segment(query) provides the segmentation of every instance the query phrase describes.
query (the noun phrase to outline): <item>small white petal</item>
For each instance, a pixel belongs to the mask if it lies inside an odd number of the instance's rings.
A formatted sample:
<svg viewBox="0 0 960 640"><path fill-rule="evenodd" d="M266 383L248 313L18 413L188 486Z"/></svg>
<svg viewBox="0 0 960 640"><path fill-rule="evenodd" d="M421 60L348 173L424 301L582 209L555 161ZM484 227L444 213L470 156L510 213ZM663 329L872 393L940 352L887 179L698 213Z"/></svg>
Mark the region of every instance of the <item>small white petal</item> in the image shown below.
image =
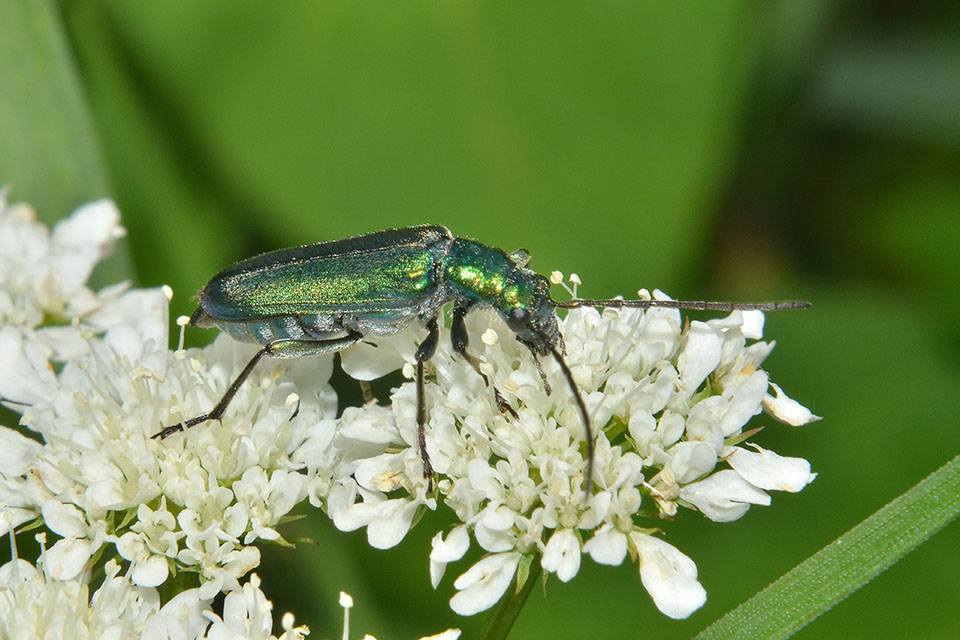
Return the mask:
<svg viewBox="0 0 960 640"><path fill-rule="evenodd" d="M123 488L120 483L124 480L122 476L118 477L114 474L110 474L111 469L106 465L100 465L98 476L104 478L91 484L87 492L87 497L96 505L105 509L115 509L123 507L127 497L124 495Z"/></svg>
<svg viewBox="0 0 960 640"><path fill-rule="evenodd" d="M109 253L115 240L125 235L123 228L119 226L120 215L115 205L111 200L103 199L83 205L68 218L55 225L51 234L51 247L50 256L54 270L64 292L68 294L82 287L89 276L95 264Z"/></svg>
<svg viewBox="0 0 960 640"><path fill-rule="evenodd" d="M43 557L47 572L51 576L59 580L71 580L80 574L83 570L92 553L91 543L87 540L69 537L60 540L51 548L47 550Z"/></svg>
<svg viewBox="0 0 960 640"><path fill-rule="evenodd" d="M659 610L666 615L675 619L686 618L703 605L706 599L706 592L697 579L697 567L691 559L669 544L652 536L634 533L631 536L640 557L640 573L642 582Z"/></svg>
<svg viewBox="0 0 960 640"><path fill-rule="evenodd" d="M171 638L191 638L200 637L211 622L203 613L210 612L210 601L200 599L198 587L177 593L155 615L150 618L150 623L145 631L144 638L156 638L157 640Z"/></svg>
<svg viewBox="0 0 960 640"><path fill-rule="evenodd" d="M757 310L742 311L743 324L742 322L741 331L745 338L756 340L760 340L762 336L765 319L764 312Z"/></svg>
<svg viewBox="0 0 960 640"><path fill-rule="evenodd" d="M556 573L558 578L563 582L568 582L576 575L580 567L581 553L579 540L572 529L557 529L546 544L541 562L544 569Z"/></svg>
<svg viewBox="0 0 960 640"><path fill-rule="evenodd" d="M724 436L729 436L738 432L751 418L762 410L762 401L768 385L769 375L764 370L757 370L748 378L737 385L726 407L721 423L721 430Z"/></svg>
<svg viewBox="0 0 960 640"><path fill-rule="evenodd" d="M358 484L366 489L388 493L401 487L405 478L403 474L406 457L401 454L384 453L380 455L358 460L354 476Z"/></svg>
<svg viewBox="0 0 960 640"><path fill-rule="evenodd" d="M763 400L763 405L767 412L778 420L791 426L801 426L822 419L820 416L816 416L808 409L796 401L787 396L777 384L770 383L776 393L776 397L766 394Z"/></svg>
<svg viewBox="0 0 960 640"><path fill-rule="evenodd" d="M604 525L594 533L593 537L584 544L583 551L587 553L598 563L615 566L621 565L627 553L627 536L622 532L617 530L610 525Z"/></svg>
<svg viewBox="0 0 960 640"><path fill-rule="evenodd" d="M53 531L63 537L87 537L88 527L82 512L72 504L64 504L54 499L50 499L45 501L42 507L42 514L46 526Z"/></svg>
<svg viewBox="0 0 960 640"><path fill-rule="evenodd" d="M752 484L763 489L796 492L801 490L816 478L816 474L811 472L810 462L802 458L781 456L772 451L754 445L757 451L753 452L738 447L728 458L729 464L739 475Z"/></svg>
<svg viewBox="0 0 960 640"><path fill-rule="evenodd" d="M512 582L522 555L515 552L490 555L480 560L454 582L454 586L459 590L450 600L450 606L458 615L469 616L488 609L498 602Z"/></svg>
<svg viewBox="0 0 960 640"><path fill-rule="evenodd" d="M145 543L138 533L131 531L122 535L115 543L117 550L122 557L128 560L133 561L138 559L147 552Z"/></svg>
<svg viewBox="0 0 960 640"><path fill-rule="evenodd" d="M409 530L420 503L398 498L381 503L378 515L367 527L367 535L369 544L378 549L389 549L400 543Z"/></svg>
<svg viewBox="0 0 960 640"><path fill-rule="evenodd" d="M50 397L58 388L56 377L49 365L50 351L39 343L26 341L16 328L9 326L2 326L0 332L0 398L28 405L37 404L41 401L48 401Z"/></svg>
<svg viewBox="0 0 960 640"><path fill-rule="evenodd" d="M451 530L446 539L442 538L442 532L437 532L432 541L432 550L430 554L430 568L432 587L437 588L445 570L447 564L461 559L468 549L470 541L466 525L460 525Z"/></svg>
<svg viewBox="0 0 960 640"><path fill-rule="evenodd" d="M108 340L115 349L133 359L138 358L145 342L152 340L155 345L165 345L168 339L168 301L162 289L136 289L124 292L118 299L107 302L99 309L85 319L96 328L111 329L108 333ZM133 329L133 335L125 335L112 329L118 328L124 324Z"/></svg>
<svg viewBox="0 0 960 640"><path fill-rule="evenodd" d="M474 534L477 542L484 550L495 553L509 550L515 547L516 540L513 528L517 514L505 505L495 506L491 503L477 516Z"/></svg>
<svg viewBox="0 0 960 640"><path fill-rule="evenodd" d="M43 448L41 444L9 428L0 427L0 473L9 478L22 475L26 472L28 467L36 458L39 453Z"/></svg>
<svg viewBox="0 0 960 640"><path fill-rule="evenodd" d="M687 342L678 360L678 369L682 386L689 391L695 391L711 372L716 369L721 360L722 352L721 340L716 331L704 322L693 321L687 334Z"/></svg>
<svg viewBox="0 0 960 640"><path fill-rule="evenodd" d="M678 484L690 483L714 469L717 461L717 452L713 445L705 442L691 441L693 442L681 442L670 448L668 452L670 460L667 466Z"/></svg>
<svg viewBox="0 0 960 640"><path fill-rule="evenodd" d="M135 584L142 587L155 587L165 582L168 576L168 564L165 557L156 555L151 555L142 561L134 564L131 574L131 581Z"/></svg>
<svg viewBox="0 0 960 640"><path fill-rule="evenodd" d="M357 380L369 381L377 379L404 366L405 360L398 351L384 340L387 344L375 346L367 342L361 342L340 352L342 369L351 377Z"/></svg>
<svg viewBox="0 0 960 640"><path fill-rule="evenodd" d="M420 638L419 640L456 640L460 637L461 633L461 629L449 629L445 631L438 634Z"/></svg>
<svg viewBox="0 0 960 640"><path fill-rule="evenodd" d="M15 507L5 506L0 506L0 536L5 536L12 530L17 528L24 523L34 519L37 514L32 510Z"/></svg>
<svg viewBox="0 0 960 640"><path fill-rule="evenodd" d="M452 562L461 559L469 547L469 537L466 525L461 525L453 528L445 539L434 538L435 542L430 555L431 559L440 562Z"/></svg>
<svg viewBox="0 0 960 640"><path fill-rule="evenodd" d="M709 518L718 522L727 522L735 520L745 514L751 504L769 505L771 501L769 495L746 481L735 471L727 469L713 474L705 479L681 488L680 496L695 506Z"/></svg>

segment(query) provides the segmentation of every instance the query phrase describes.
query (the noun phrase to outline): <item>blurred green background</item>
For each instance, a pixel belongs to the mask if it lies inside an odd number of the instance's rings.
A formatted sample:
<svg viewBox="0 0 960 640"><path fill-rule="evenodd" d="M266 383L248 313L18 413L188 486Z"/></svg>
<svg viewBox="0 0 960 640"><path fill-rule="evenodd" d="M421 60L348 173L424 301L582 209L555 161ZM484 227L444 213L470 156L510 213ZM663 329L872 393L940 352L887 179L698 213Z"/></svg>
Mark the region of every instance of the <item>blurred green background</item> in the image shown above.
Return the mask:
<svg viewBox="0 0 960 640"><path fill-rule="evenodd" d="M87 200L108 194L118 202L130 235L99 281L130 277L141 286L173 285L173 314L190 313L192 295L221 267L255 252L430 221L503 249L527 248L538 271L578 272L584 296L605 297L658 286L676 297L743 300L800 298L814 301L813 311L768 315L767 335L779 342L767 365L773 381L826 419L799 430L759 417L764 447L810 459L820 478L800 495L775 495L772 508L754 508L740 522L717 525L693 514L666 526L667 538L697 562L709 603L685 622L669 621L654 609L632 564L603 568L586 559L576 580L533 593L511 637L688 637L925 476L960 451L960 3L832 2L589 3L280 1L259 3L218 0L168 2L4 0L0 4L0 179L51 223ZM355 595L354 629L383 638L409 638L460 625L470 639L484 619L460 619L447 608L453 580L469 563L452 566L438 592L430 589L427 558L431 533L451 522L448 513L429 514L398 548L386 552L368 549L363 532L341 533L315 513L286 531L320 541L293 550L268 548L259 572L278 613L290 609L320 637L340 636L339 589ZM801 638L945 638L960 635L960 530L955 524L800 633Z"/></svg>

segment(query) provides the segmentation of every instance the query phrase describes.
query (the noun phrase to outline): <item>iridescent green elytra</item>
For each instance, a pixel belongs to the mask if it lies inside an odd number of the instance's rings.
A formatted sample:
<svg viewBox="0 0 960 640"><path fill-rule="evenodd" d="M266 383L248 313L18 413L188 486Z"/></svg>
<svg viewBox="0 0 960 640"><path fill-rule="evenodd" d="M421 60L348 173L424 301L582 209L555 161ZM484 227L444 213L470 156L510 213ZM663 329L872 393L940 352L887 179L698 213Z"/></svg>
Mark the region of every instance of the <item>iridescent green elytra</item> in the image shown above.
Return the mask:
<svg viewBox="0 0 960 640"><path fill-rule="evenodd" d="M565 376L583 421L588 455L586 486L589 494L592 479L593 440L588 413L563 357L564 348L556 317L556 308L597 307L662 307L720 311L807 308L804 302L736 304L724 302L656 300L572 300L559 303L551 299L547 279L527 268L529 254L521 249L511 254L468 239L456 238L443 226L423 226L377 232L345 239L270 252L238 263L216 274L200 293L200 305L190 318L190 325L219 328L238 340L264 344L209 413L166 427L153 437L161 438L211 419L219 420L240 386L263 355L282 358L337 352L367 337L395 334L415 320L429 331L416 352L418 446L429 491L432 484L432 469L425 445L425 409L423 363L433 357L439 338L438 318L445 304L453 302L451 332L452 347L487 381L476 360L467 353L468 338L464 317L473 308L488 307L496 310L539 365L538 356L553 355ZM518 416L494 386L493 391L501 412ZM547 393L551 392L543 370L539 370Z"/></svg>

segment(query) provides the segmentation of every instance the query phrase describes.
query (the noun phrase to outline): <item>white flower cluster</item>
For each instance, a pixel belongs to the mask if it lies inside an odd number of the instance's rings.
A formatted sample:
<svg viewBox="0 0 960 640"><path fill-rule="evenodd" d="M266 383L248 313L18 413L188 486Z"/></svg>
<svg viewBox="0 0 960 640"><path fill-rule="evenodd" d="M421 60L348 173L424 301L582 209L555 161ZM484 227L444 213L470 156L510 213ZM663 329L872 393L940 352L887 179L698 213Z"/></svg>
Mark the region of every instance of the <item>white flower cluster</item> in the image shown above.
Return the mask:
<svg viewBox="0 0 960 640"><path fill-rule="evenodd" d="M15 558L0 573L0 620L13 620L29 611L54 624L57 615L36 612L60 602L88 622L94 638L116 623L164 637L271 637L270 607L254 574L240 582L261 560L256 540L284 542L278 527L294 506L305 500L324 509L343 531L365 527L370 545L384 549L400 543L421 511L445 503L462 523L435 537L429 563L433 583L475 543L487 554L456 580L452 608L465 616L490 608L533 561L566 582L576 575L584 552L601 564L620 564L628 554L638 563L643 584L664 614L684 618L704 602L694 562L654 534L662 517L693 507L717 522L737 519L753 504L769 504L768 490L797 491L813 479L808 462L742 444L753 433L741 429L760 410L794 426L817 418L769 382L760 365L773 346L758 340L763 314L746 313L684 327L676 310L574 310L561 323L571 369L598 431L591 495L585 498L586 449L580 416L555 362L542 363L554 392L546 394L531 356L497 318L478 311L468 318L472 354L520 417L501 414L491 389L443 340L429 364L427 447L439 480L429 494L416 445L416 389L411 381L394 390L390 406L347 407L337 419L331 357L263 361L235 396L221 422L207 423L161 441L150 439L160 428L210 410L255 351L222 335L209 348L171 351L166 347L168 292L113 286L94 293L85 284L90 271L123 233L114 205L105 201L83 207L48 233L24 206L8 207L0 197L0 402L22 415L21 422L36 438L0 426L0 535L40 523L59 537L34 566ZM395 338L353 346L342 353L345 370L358 379L371 379L401 366L411 378L413 355L425 331L415 326ZM194 572L198 584L161 606L155 589L180 572ZM211 612L209 602L220 592L229 593L221 618ZM285 639L307 632L284 617ZM180 626L159 621L176 608Z"/></svg>
<svg viewBox="0 0 960 640"><path fill-rule="evenodd" d="M121 573L121 566L112 558L103 565L104 576L97 589L90 595L91 586L87 579L61 579L51 574L47 562L50 552L42 552L37 566L16 557L0 569L0 637L27 640L42 638L98 639L103 638L141 638L145 640L164 640L174 638L221 640L247 639L254 640L298 640L308 634L306 627L294 627L292 614L284 615L282 621L283 632L278 638L272 635L272 605L260 589L258 576L252 573L245 584L225 596L222 617L212 611L212 598L201 598L199 588L193 588L181 592L162 605L156 588L137 586Z"/></svg>
<svg viewBox="0 0 960 640"><path fill-rule="evenodd" d="M437 375L426 388L428 412L427 449L439 479L436 497L454 511L461 524L434 537L430 561L432 583L437 587L447 564L462 559L473 540L487 554L454 581L453 610L469 616L492 607L509 588L523 562L536 561L564 582L576 576L584 552L600 564L620 565L628 555L639 564L641 581L662 613L675 618L686 617L706 601L693 561L657 536L662 517L675 516L680 507L698 510L716 522L739 519L752 504L769 505L769 490L798 491L815 478L806 459L783 457L754 445L742 446L754 432L742 429L762 409L778 421L797 426L818 418L774 386L760 366L774 345L760 341L763 313L738 311L725 318L683 325L679 311L655 308L646 311L581 308L571 311L560 324L568 354L566 359L597 431L594 474L589 500L584 495L587 464L582 421L557 364L547 359L542 364L553 392L547 395L532 357L493 313L474 312L467 318L472 352L483 360L482 370L517 411L518 420L500 412L493 393L443 338L431 362ZM400 542L421 505L432 507L415 444L416 389L411 382L394 391L390 408L372 405L343 412L331 450L351 466L337 470L326 505L337 526L345 530L366 526L370 544L384 549ZM414 352L423 332L414 330L392 341L356 347L343 353L344 368L357 378L375 377L402 361L410 378ZM322 501L323 491L310 494L315 505ZM329 466L317 471L326 478Z"/></svg>
<svg viewBox="0 0 960 640"><path fill-rule="evenodd" d="M167 350L167 291L130 289L123 283L94 293L85 284L92 269L124 232L115 206L107 200L86 205L48 232L27 205L8 206L0 191L0 402L23 415L20 423L38 436L42 443L10 428L0 427L0 534L11 535L12 561L0 568L0 637L272 638L271 606L253 574L242 587L238 580L259 563L259 549L248 544L257 537L278 539L274 526L303 496L303 477L294 472L282 443L291 436L288 407L272 400L281 384L253 387L260 413L241 441L224 434L203 448L161 446L148 438L160 422L168 420L173 398L211 392L204 380L232 375L231 370L200 371L207 357L231 365L235 355L228 342L183 358ZM15 556L14 528L38 519L60 539L42 552L36 566ZM165 582L172 568L199 573L201 586L181 592L161 607L156 587ZM306 635L287 614L281 638L288 640ZM228 591L222 618L212 612L211 603L219 591ZM333 412L334 398L328 393L325 410ZM280 443L279 448L259 446L263 440Z"/></svg>

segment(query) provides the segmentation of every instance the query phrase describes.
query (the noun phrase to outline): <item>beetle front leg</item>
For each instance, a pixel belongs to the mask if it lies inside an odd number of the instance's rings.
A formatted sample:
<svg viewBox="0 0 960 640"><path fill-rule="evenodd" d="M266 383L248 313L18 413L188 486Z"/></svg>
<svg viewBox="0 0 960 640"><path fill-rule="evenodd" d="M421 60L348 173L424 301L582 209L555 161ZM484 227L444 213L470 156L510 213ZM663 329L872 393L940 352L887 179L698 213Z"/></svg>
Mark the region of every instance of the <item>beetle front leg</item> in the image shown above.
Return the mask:
<svg viewBox="0 0 960 640"><path fill-rule="evenodd" d="M488 378L481 370L478 362L465 351L469 340L465 324L465 317L468 307L455 306L453 310L451 329L451 340L454 351L470 364L481 377L486 385L492 388L498 408L501 414L510 413L513 418L518 419L518 414L495 386L491 384Z"/></svg>
<svg viewBox="0 0 960 640"><path fill-rule="evenodd" d="M547 395L551 394L552 390L546 375L541 365L535 345L518 337L515 339L529 349L543 384L544 390ZM563 355L566 353L561 334L560 341Z"/></svg>
<svg viewBox="0 0 960 640"><path fill-rule="evenodd" d="M264 355L280 358L290 358L336 352L362 340L363 334L352 330L347 336L326 340L277 340L266 345L254 355L210 412L167 427L152 436L152 439L163 439L172 434L210 420L220 420L229 404L245 380L249 377L256 365Z"/></svg>

